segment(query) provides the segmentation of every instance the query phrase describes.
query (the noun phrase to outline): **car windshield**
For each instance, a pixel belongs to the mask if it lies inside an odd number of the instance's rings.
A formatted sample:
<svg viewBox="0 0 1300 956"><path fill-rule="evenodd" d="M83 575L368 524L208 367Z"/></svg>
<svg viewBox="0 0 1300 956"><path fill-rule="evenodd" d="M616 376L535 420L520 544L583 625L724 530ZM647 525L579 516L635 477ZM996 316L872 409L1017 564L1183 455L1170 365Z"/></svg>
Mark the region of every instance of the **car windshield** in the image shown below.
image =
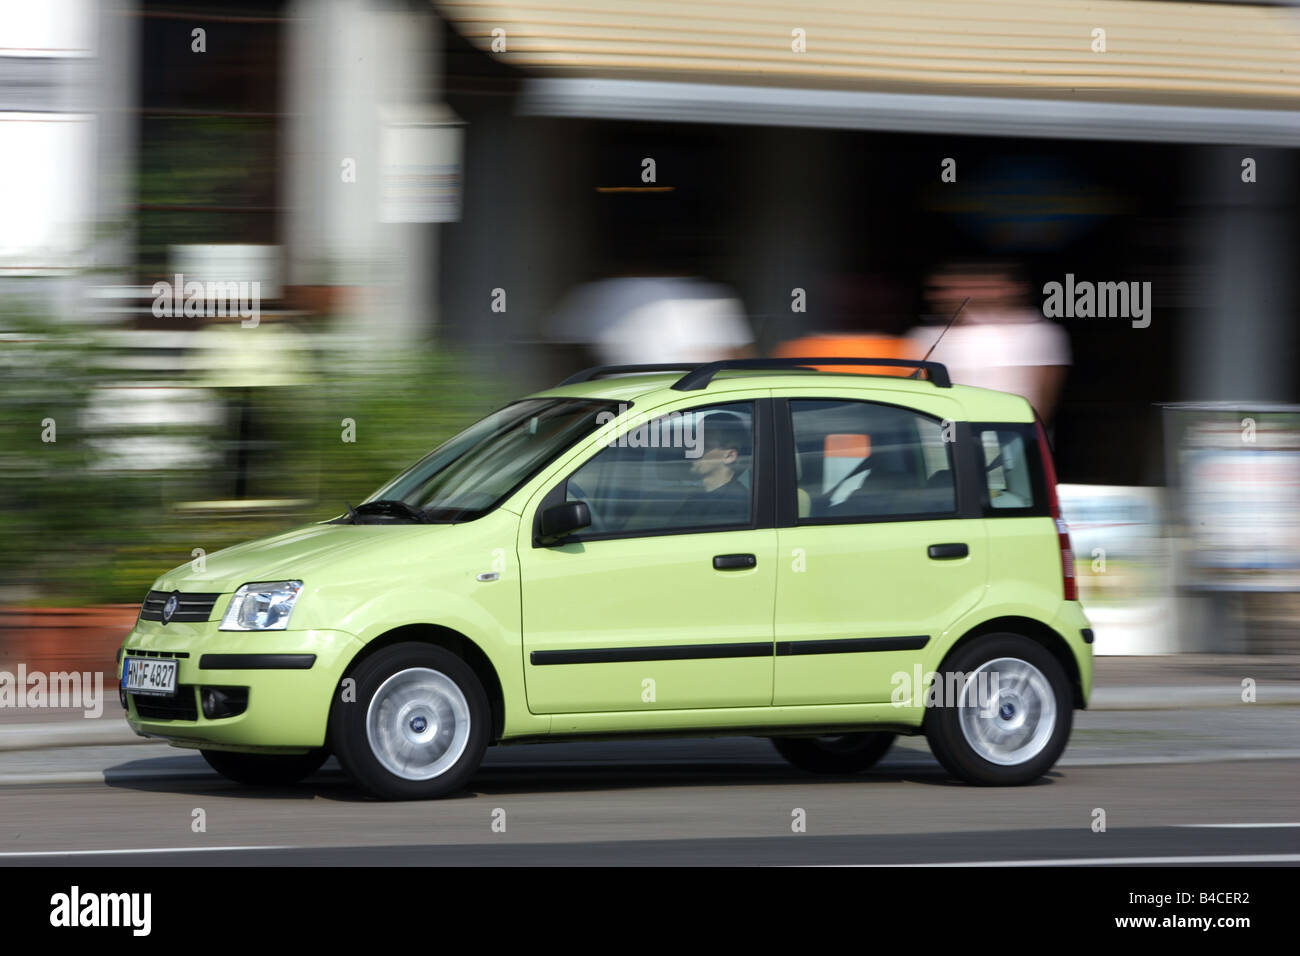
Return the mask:
<svg viewBox="0 0 1300 956"><path fill-rule="evenodd" d="M499 410L453 438L371 496L367 501L399 501L422 511L430 522L471 521L490 512L552 459L617 413L616 403L572 398L525 399Z"/></svg>

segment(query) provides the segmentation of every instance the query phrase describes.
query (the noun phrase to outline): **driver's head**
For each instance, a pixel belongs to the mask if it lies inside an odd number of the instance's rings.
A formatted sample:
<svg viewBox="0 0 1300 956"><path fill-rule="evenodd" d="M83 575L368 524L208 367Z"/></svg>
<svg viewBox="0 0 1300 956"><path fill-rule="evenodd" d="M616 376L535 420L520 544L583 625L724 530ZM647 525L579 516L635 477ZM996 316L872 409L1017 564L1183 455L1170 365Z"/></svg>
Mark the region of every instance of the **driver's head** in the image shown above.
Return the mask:
<svg viewBox="0 0 1300 956"><path fill-rule="evenodd" d="M700 426L702 434L700 441L702 452L691 464L692 472L703 480L707 487L715 487L728 481L742 468L750 453L749 429L737 418L730 415L712 415L705 418Z"/></svg>

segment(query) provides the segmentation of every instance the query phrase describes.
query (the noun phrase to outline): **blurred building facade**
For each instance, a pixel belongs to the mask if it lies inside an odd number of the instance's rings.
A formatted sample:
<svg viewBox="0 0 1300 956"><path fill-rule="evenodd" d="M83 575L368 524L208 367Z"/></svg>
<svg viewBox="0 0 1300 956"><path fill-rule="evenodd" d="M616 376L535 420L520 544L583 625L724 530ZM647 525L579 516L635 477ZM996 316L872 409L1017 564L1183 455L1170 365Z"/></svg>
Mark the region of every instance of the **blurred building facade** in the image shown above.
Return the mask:
<svg viewBox="0 0 1300 956"><path fill-rule="evenodd" d="M435 333L522 388L547 384L588 359L579 346L556 342L549 325L567 294L582 283L639 267L725 282L744 303L758 351L821 332L903 335L923 314L922 277L943 260L983 253L1018 259L1037 288L1050 281L1151 282L1150 323L1139 328L1125 317L1061 317L1074 356L1055 426L1061 480L1077 485L1178 486L1161 402L1233 402L1242 408L1300 404L1296 328L1300 119L1300 21L1294 8L1234 3L900 0L819 4L717 0L644 4L575 0L558 9L543 0L239 0L231 5L185 0L57 0L47 18L14 1L0 5L0 125L7 208L29 210L0 234L0 273L57 310L93 319L118 335L124 361L188 374L207 320L152 315L150 289L182 268L263 282L262 322L302 323L307 335L400 349ZM1191 626L1195 614L1173 625L1173 646L1215 646L1226 638Z"/></svg>

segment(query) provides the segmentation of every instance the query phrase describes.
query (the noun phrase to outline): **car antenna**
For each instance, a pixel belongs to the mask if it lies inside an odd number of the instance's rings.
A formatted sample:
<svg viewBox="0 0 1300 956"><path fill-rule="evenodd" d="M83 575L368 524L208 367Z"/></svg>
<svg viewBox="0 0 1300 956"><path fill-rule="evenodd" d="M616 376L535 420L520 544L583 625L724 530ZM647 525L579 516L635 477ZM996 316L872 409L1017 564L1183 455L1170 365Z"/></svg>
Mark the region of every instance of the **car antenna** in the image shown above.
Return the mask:
<svg viewBox="0 0 1300 956"><path fill-rule="evenodd" d="M932 353L961 312L971 299L968 295L961 303L940 334L925 355L921 361L923 362L927 361ZM918 367L909 378L916 378L923 369Z"/></svg>

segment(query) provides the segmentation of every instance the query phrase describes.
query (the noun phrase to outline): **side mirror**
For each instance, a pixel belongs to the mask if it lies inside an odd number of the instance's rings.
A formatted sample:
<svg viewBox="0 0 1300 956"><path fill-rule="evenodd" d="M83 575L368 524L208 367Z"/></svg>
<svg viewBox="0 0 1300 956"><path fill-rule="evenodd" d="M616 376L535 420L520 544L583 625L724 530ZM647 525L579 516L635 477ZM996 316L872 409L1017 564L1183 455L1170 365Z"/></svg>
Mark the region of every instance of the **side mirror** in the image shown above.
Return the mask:
<svg viewBox="0 0 1300 956"><path fill-rule="evenodd" d="M575 531L591 525L591 513L587 502L575 501L555 505L548 508L541 515L539 534L544 542L553 542Z"/></svg>

